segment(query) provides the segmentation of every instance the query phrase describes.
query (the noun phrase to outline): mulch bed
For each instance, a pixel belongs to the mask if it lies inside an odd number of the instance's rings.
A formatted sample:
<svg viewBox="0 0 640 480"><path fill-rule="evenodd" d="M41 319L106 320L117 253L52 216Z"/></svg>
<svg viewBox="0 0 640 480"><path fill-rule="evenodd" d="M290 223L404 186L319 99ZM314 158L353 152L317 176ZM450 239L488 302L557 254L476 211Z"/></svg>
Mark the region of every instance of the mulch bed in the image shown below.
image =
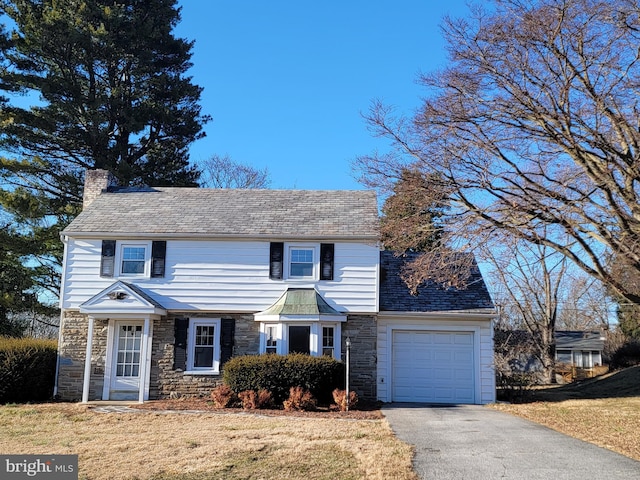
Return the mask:
<svg viewBox="0 0 640 480"><path fill-rule="evenodd" d="M155 400L146 402L142 404L129 405L130 407L139 409L164 411L171 410L190 410L221 413L253 413L261 415L274 416L282 416L316 418L333 418L361 420L374 420L384 418L377 403L369 404L359 404L356 408L352 409L348 412L341 412L324 407L320 407L315 411L286 411L283 409L272 409L244 410L241 408L229 408L221 409L214 406L212 401L206 398L197 398L184 397L177 399Z"/></svg>

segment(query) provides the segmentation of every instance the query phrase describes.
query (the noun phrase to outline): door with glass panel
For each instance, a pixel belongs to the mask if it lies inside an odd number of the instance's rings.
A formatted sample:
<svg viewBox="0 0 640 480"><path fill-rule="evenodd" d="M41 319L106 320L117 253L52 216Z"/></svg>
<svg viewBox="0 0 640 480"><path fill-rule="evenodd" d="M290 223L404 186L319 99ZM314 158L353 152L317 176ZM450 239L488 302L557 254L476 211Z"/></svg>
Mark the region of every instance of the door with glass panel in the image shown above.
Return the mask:
<svg viewBox="0 0 640 480"><path fill-rule="evenodd" d="M111 382L111 390L120 391L138 391L140 384L142 333L143 327L142 323L120 321L115 324L114 350L113 355Z"/></svg>

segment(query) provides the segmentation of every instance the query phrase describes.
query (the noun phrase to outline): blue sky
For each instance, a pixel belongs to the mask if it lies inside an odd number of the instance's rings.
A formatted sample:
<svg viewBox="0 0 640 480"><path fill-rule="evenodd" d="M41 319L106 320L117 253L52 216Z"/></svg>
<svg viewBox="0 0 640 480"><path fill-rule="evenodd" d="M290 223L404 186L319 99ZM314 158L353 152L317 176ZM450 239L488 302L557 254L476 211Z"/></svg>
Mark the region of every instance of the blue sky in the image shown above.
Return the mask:
<svg viewBox="0 0 640 480"><path fill-rule="evenodd" d="M444 15L465 16L468 11L465 0L398 0L394 2L378 0L328 0L321 2L282 0L265 1L219 0L181 0L182 20L175 32L178 36L195 40L192 75L195 83L203 87L202 107L214 119L206 127L207 137L195 143L190 150L192 162L207 158L213 154L228 155L236 161L269 170L273 188L324 189L362 189L351 173L350 163L356 156L385 149L385 142L372 136L362 117L375 98L396 106L399 112L410 113L419 106L422 89L415 83L419 73L431 71L443 65L447 58L439 26Z"/></svg>

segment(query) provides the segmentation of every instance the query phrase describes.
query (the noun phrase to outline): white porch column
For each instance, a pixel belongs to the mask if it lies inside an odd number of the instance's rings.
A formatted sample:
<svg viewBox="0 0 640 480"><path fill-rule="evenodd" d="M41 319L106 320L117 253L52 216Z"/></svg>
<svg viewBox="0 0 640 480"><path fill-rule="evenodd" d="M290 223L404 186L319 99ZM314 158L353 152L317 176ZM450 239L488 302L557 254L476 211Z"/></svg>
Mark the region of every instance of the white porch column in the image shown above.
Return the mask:
<svg viewBox="0 0 640 480"><path fill-rule="evenodd" d="M148 399L147 389L148 367L149 344L150 324L150 318L145 316L144 321L142 340L140 364L139 391L138 402L143 403L145 399Z"/></svg>
<svg viewBox="0 0 640 480"><path fill-rule="evenodd" d="M93 316L88 316L88 324L87 341L85 357L84 375L83 384L82 399L82 403L87 403L89 396L91 365L92 346L94 327L95 320Z"/></svg>

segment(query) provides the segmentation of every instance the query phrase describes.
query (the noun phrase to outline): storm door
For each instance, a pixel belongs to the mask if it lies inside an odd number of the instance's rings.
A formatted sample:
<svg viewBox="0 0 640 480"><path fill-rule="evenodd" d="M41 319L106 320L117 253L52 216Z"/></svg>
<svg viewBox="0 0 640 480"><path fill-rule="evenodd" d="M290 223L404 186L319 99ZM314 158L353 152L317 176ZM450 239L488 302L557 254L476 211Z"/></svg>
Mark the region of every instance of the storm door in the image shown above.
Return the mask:
<svg viewBox="0 0 640 480"><path fill-rule="evenodd" d="M143 325L137 322L124 322L117 322L115 331L111 389L113 391L133 391L138 392L140 385L141 359L141 353Z"/></svg>

